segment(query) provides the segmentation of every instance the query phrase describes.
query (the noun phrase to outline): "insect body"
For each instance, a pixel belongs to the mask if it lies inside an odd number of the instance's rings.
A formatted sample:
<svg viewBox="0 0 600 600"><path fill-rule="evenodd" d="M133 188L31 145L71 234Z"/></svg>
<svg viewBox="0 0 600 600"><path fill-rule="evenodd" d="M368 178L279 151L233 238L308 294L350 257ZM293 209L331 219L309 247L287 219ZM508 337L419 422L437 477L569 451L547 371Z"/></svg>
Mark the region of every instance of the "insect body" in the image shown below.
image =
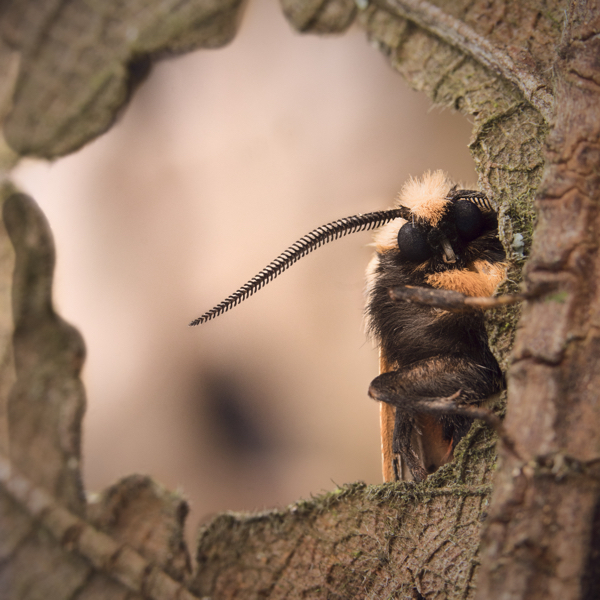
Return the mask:
<svg viewBox="0 0 600 600"><path fill-rule="evenodd" d="M504 378L496 360L489 349L482 311L475 310L456 314L421 304L396 302L390 297L389 289L400 286L414 286L458 291L469 296L490 296L505 277L504 251L498 239L496 214L482 193L454 188L440 170L417 181L411 180L404 188L394 209L346 218L315 229L295 243L235 293L190 324L197 325L218 316L251 295L303 256L325 243L352 232L381 227L376 236L376 253L367 273L367 326L380 345L382 372L370 385L369 396L384 403L382 431L384 462L395 465L384 473L386 480L406 477L405 466L414 480L419 481L452 458L455 445L468 431L472 418L449 411L432 410L436 400L453 397L461 403L476 404L504 388Z"/></svg>
<svg viewBox="0 0 600 600"><path fill-rule="evenodd" d="M367 325L380 346L382 374L371 383L368 395L395 408L393 436L389 435L390 410L382 409L382 437L385 464L391 449L393 473L384 473L386 479L407 478L398 455L415 480L419 481L451 459L455 445L468 432L472 418L454 414L431 415L426 402L458 394L460 403L478 403L504 388L504 377L489 347L482 310L456 313L414 303L399 303L390 298L389 289L400 286L414 286L454 290L470 296L490 296L506 275L505 255L497 235L497 216L483 195L478 192L455 189L440 170L418 181L412 180L402 190L398 203L411 209L410 220L396 220L383 227L376 235L376 254L367 273Z"/></svg>

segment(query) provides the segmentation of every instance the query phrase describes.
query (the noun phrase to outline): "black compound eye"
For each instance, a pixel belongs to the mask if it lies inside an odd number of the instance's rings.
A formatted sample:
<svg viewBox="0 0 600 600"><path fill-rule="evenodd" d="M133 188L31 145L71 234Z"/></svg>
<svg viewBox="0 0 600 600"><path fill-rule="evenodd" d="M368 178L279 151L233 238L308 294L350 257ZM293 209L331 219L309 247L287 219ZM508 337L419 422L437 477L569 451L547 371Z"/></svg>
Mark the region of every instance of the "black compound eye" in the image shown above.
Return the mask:
<svg viewBox="0 0 600 600"><path fill-rule="evenodd" d="M461 238L466 241L470 241L475 239L481 234L484 224L483 214L476 204L468 200L458 200L454 205L454 219L456 228Z"/></svg>
<svg viewBox="0 0 600 600"><path fill-rule="evenodd" d="M401 227L398 233L398 246L403 259L412 262L423 262L431 257L432 251L427 241L426 233L421 229L416 227L411 223L407 223Z"/></svg>

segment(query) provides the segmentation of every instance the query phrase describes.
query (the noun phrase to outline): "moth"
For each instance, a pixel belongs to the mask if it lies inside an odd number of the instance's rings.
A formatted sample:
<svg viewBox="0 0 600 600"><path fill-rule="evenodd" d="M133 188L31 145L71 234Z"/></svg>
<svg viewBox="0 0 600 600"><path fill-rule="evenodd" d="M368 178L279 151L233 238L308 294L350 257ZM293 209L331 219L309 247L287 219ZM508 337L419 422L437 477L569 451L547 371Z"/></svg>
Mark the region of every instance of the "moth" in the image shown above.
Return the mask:
<svg viewBox="0 0 600 600"><path fill-rule="evenodd" d="M215 318L249 297L305 255L322 245L350 233L378 228L375 238L376 253L367 270L366 329L378 343L380 351L380 375L371 382L368 395L381 403L382 448L385 480L411 479L421 481L452 458L456 445L468 431L474 418L465 411L457 410L456 406L476 406L505 387L504 375L489 347L483 311L476 309L456 312L418 302L403 302L395 299L392 291L404 288L447 290L470 296L491 296L506 276L506 256L498 235L497 215L487 197L479 191L458 189L440 170L406 182L393 209L344 218L317 228L297 241L247 283L212 309L190 323L194 326Z"/></svg>
<svg viewBox="0 0 600 600"><path fill-rule="evenodd" d="M434 400L458 395L457 400L463 404L477 404L505 388L504 376L489 346L483 311L475 309L458 313L416 303L398 303L389 294L390 289L408 286L450 290L474 297L492 296L506 276L506 256L498 237L497 215L485 195L477 191L457 189L440 170L426 175L420 180L410 180L399 195L397 205L411 209L408 218L394 220L379 230L375 237L376 253L367 270L367 328L380 345L380 374L370 385L368 396L383 403L381 413L385 479L423 479L452 459L454 448L471 426L474 418L456 413L438 414L440 408L433 409Z"/></svg>

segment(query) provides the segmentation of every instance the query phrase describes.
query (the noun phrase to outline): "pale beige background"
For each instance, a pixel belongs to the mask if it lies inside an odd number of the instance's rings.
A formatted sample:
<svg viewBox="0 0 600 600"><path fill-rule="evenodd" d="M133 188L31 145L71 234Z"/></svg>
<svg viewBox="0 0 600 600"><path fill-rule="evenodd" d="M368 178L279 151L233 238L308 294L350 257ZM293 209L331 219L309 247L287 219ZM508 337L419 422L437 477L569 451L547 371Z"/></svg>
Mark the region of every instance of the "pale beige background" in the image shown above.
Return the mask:
<svg viewBox="0 0 600 600"><path fill-rule="evenodd" d="M363 277L370 255L370 233L348 237L309 256L246 303L207 325L190 330L186 324L233 291L304 233L335 218L388 207L405 179L431 168L445 168L454 179L472 183L476 179L467 147L471 127L460 115L432 110L426 96L411 91L357 28L340 37L300 36L291 30L274 1L256 0L248 7L237 38L225 49L199 52L158 64L114 130L76 154L49 165L28 161L18 169L18 181L42 204L54 230L58 251L56 302L64 317L81 329L89 349L84 375L89 398L83 442L87 490L97 490L132 472L149 473L170 488L181 488L192 504L191 525L217 511L278 507L349 481L381 481L377 405L366 397L367 385L377 373L377 352L362 331Z"/></svg>

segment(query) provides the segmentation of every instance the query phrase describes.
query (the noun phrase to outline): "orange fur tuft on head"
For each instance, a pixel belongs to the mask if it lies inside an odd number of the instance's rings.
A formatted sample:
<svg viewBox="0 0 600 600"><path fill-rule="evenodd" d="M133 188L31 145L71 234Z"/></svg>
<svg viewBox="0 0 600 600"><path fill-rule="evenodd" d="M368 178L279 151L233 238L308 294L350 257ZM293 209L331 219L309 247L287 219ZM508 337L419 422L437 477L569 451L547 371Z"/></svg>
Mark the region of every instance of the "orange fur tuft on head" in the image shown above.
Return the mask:
<svg viewBox="0 0 600 600"><path fill-rule="evenodd" d="M410 178L403 187L399 195L397 204L405 206L411 209L414 215L427 221L435 228L445 213L448 201L447 197L453 185L445 173L441 169L433 172L427 171L421 179Z"/></svg>
<svg viewBox="0 0 600 600"><path fill-rule="evenodd" d="M445 173L441 169L433 172L427 171L421 179L412 177L403 187L395 202L394 207L404 206L411 209L415 216L427 220L435 227L439 222L445 212L448 201L447 197L453 185ZM397 219L378 229L374 238L374 245L379 253L397 247L397 232L406 221L402 219Z"/></svg>

